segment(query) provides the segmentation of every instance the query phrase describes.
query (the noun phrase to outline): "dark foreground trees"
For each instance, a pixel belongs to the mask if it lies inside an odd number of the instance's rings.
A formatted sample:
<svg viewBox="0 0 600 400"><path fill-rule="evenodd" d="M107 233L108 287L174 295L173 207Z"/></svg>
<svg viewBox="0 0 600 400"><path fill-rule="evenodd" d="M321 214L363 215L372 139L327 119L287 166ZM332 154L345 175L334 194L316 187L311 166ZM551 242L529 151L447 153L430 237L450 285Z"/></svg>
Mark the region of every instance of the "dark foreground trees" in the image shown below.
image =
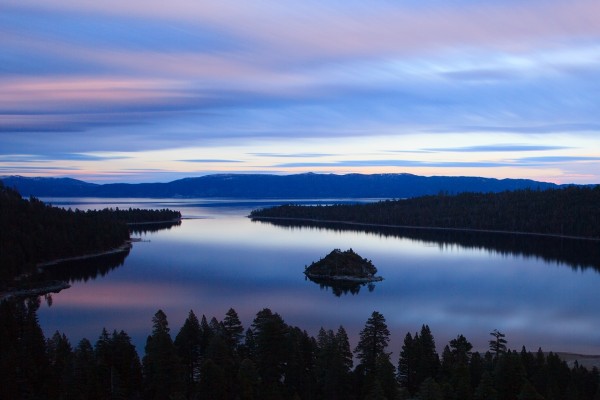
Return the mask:
<svg viewBox="0 0 600 400"><path fill-rule="evenodd" d="M407 333L398 357L398 369L394 367L388 345L390 334L383 315L374 311L359 334L354 355L344 327L335 330L321 328L315 338L299 327L287 325L281 316L267 308L259 311L243 337L243 327L235 311L231 308L221 321L203 316L199 321L192 310L173 341L166 314L160 310L154 315L152 331L148 337L142 363L126 332L103 330L94 344L84 338L74 347L63 333L55 332L46 340L38 323L36 311L40 304L37 300L0 302L0 399L217 399L316 399L386 399L495 400L544 399L595 400L600 398L600 375L596 367L590 370L576 364L571 368L554 353L518 351L494 347L483 355L474 351L466 336L459 335L445 346L440 358L431 331L426 324L415 334ZM354 369L353 355L358 362ZM494 335L505 340L505 336Z"/></svg>

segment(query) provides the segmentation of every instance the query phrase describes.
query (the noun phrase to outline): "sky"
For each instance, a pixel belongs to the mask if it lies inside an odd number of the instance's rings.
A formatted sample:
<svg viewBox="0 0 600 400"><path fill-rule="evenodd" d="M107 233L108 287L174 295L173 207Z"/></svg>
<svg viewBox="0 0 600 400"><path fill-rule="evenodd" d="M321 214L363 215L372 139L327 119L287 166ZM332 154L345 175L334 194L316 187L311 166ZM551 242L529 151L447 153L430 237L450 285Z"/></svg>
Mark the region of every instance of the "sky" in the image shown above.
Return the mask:
<svg viewBox="0 0 600 400"><path fill-rule="evenodd" d="M301 0L206 1L202 0L102 0L3 0L0 4L0 175L71 177L91 182L165 182L184 177L221 173L409 173L421 175L478 176L498 178L525 178L558 183L600 183L600 2L596 0Z"/></svg>

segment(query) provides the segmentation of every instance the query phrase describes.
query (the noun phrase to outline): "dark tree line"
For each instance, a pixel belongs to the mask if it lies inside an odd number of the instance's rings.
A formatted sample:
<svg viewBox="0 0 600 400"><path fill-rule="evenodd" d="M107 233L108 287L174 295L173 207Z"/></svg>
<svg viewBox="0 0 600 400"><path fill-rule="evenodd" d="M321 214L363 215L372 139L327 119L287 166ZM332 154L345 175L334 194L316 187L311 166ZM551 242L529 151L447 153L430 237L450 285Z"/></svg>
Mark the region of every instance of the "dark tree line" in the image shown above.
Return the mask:
<svg viewBox="0 0 600 400"><path fill-rule="evenodd" d="M595 238L600 238L600 185L595 187L571 186L562 189L509 191L498 193L465 193L454 195L441 194L400 200L390 200L366 204L343 204L327 206L310 206L288 205L252 211L250 218L282 218L353 222L357 223L408 226L507 231Z"/></svg>
<svg viewBox="0 0 600 400"><path fill-rule="evenodd" d="M107 208L100 210L92 210L85 212L94 215L99 216L100 218L116 220L131 225L149 223L172 222L178 222L181 218L181 212L168 209L143 209L135 208L121 209L117 208Z"/></svg>
<svg viewBox="0 0 600 400"><path fill-rule="evenodd" d="M438 356L434 338L427 324L414 334L407 333L397 359L388 348L390 333L383 315L375 311L366 321L355 348L351 348L347 332L341 326L336 330L321 328L315 338L299 327L287 325L281 316L267 308L258 312L249 328L245 330L235 310L230 309L222 320L199 318L191 311L174 339L165 313L159 309L152 319L153 327L145 345L143 358L139 357L126 332L103 330L94 344L83 338L74 348L65 335L58 332L45 339L37 319L38 299L20 301L3 301L0 308L0 399L216 399L357 399L484 400L546 399L593 400L600 398L600 374L596 368L590 370L578 365L570 367L554 353L509 350L503 332L491 332L490 350L483 355L472 351L472 345L462 334L450 341Z"/></svg>
<svg viewBox="0 0 600 400"><path fill-rule="evenodd" d="M33 197L28 200L22 198L18 192L3 186L0 182L0 289L9 284L12 279L20 275L37 272L37 265L44 262L108 250L121 246L131 237L127 223L146 221L161 221L177 219L181 217L179 212L167 210L146 210L134 209L124 210L112 209L83 211L79 210L72 211L50 206Z"/></svg>

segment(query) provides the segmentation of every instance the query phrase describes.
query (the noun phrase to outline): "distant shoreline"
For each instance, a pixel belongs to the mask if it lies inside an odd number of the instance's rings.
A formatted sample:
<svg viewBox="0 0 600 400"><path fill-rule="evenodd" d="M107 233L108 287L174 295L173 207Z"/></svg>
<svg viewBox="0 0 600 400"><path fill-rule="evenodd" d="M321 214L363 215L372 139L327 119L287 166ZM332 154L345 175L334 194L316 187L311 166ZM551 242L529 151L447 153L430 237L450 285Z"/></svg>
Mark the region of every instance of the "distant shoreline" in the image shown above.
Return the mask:
<svg viewBox="0 0 600 400"><path fill-rule="evenodd" d="M253 220L272 220L310 222L333 224L343 224L353 226L375 227L388 228L418 229L423 230L455 231L466 232L493 233L510 234L514 235L533 236L561 238L565 239L582 240L600 242L600 238L590 237L540 233L516 231L495 230L485 229L463 228L435 227L404 225L381 224L347 221L325 220L306 218L280 217L248 216Z"/></svg>

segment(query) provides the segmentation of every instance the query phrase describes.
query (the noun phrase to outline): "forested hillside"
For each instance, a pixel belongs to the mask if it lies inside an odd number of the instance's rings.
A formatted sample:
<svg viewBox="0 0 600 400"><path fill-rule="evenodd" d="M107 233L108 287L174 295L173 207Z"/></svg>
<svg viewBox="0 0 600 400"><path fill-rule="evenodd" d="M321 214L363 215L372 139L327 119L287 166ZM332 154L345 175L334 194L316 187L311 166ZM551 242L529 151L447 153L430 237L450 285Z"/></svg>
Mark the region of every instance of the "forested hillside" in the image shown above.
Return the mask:
<svg viewBox="0 0 600 400"><path fill-rule="evenodd" d="M465 193L454 195L441 194L402 200L391 200L365 204L348 205L314 206L287 205L252 211L250 218L264 218L305 219L324 221L339 221L368 224L485 230L534 233L592 238L600 238L600 186L591 187L572 186L561 189L508 191L499 193Z"/></svg>
<svg viewBox="0 0 600 400"><path fill-rule="evenodd" d="M401 349L389 349L390 333L384 316L376 311L367 319L353 349L345 327L322 327L315 338L300 327L288 325L280 315L266 308L257 313L250 327L245 330L234 308L229 310L222 320L196 316L192 310L177 333L171 333L166 313L158 309L152 320L152 328L142 354L138 354L127 332L102 330L94 343L84 337L76 345L58 331L46 340L38 323L36 313L40 301L29 300L25 302L1 302L0 307L0 399L75 399L82 400L135 399L162 400L167 399L256 400L297 399L304 400L431 399L490 400L545 399L593 400L599 397L600 374L595 367L590 370L578 365L570 367L554 353L509 350L507 336L495 330L490 333L489 350L477 353L466 337L458 335L444 346L440 356L431 329L425 324L415 333L406 333Z"/></svg>
<svg viewBox="0 0 600 400"><path fill-rule="evenodd" d="M113 210L109 209L94 211L67 210L50 206L33 197L28 200L23 199L19 193L0 184L0 288L11 279L19 275L34 272L37 264L61 258L77 256L113 249L124 244L129 238L129 229L126 223L145 221L162 221L180 218L180 213L168 210Z"/></svg>

